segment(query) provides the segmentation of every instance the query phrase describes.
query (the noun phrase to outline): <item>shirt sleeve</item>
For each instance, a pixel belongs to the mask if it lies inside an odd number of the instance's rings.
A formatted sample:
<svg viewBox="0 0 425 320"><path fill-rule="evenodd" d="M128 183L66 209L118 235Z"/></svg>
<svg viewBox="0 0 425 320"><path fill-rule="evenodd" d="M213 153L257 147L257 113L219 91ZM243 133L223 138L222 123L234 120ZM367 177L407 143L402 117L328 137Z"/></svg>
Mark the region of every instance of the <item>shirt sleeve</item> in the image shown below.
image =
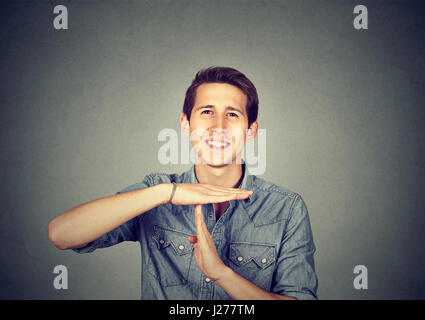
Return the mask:
<svg viewBox="0 0 425 320"><path fill-rule="evenodd" d="M273 279L272 292L283 295L295 297L297 299L309 299L307 300L317 299L317 290L318 282L315 270L314 260L313 256L316 250L313 239L307 208L302 198L298 195L294 202L291 215L288 221L286 231L281 242L276 268Z"/></svg>
<svg viewBox="0 0 425 320"><path fill-rule="evenodd" d="M114 229L100 237L86 244L86 246L78 248L73 248L72 250L78 253L89 253L99 248L104 248L109 247L115 245L124 241L137 241L140 237L140 230L141 222L143 215L140 215L133 218ZM146 176L142 182L134 184L116 193L117 194L128 192L145 188L151 186L150 176Z"/></svg>

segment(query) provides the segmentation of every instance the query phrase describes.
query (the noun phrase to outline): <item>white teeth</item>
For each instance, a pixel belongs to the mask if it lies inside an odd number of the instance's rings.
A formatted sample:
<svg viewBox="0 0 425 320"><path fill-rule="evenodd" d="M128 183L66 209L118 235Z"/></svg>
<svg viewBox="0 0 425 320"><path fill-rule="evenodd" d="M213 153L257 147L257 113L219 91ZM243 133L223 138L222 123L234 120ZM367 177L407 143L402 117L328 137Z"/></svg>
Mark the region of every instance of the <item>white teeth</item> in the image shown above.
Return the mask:
<svg viewBox="0 0 425 320"><path fill-rule="evenodd" d="M207 142L210 146L217 147L225 147L229 145L229 143L222 142L216 141L207 141Z"/></svg>

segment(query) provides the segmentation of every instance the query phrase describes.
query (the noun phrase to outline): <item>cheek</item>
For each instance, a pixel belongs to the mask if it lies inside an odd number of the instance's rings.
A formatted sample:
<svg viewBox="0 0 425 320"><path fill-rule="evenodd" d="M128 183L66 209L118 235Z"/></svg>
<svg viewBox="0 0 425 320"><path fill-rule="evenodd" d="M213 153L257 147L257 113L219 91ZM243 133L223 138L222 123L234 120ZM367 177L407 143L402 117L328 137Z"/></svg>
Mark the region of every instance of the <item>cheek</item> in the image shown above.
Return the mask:
<svg viewBox="0 0 425 320"><path fill-rule="evenodd" d="M208 133L205 129L201 128L195 128L197 129L192 129L190 132L190 139L192 143L192 144L196 144L203 140L204 140L208 137Z"/></svg>
<svg viewBox="0 0 425 320"><path fill-rule="evenodd" d="M236 128L231 131L232 133L232 140L238 144L245 141L246 139L246 129Z"/></svg>

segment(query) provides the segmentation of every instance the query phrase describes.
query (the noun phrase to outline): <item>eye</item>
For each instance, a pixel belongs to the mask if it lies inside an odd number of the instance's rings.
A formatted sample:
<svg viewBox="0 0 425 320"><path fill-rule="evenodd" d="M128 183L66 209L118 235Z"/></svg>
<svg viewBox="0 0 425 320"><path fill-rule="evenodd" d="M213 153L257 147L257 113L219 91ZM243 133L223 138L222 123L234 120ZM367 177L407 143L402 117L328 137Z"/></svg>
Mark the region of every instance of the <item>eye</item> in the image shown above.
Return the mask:
<svg viewBox="0 0 425 320"><path fill-rule="evenodd" d="M202 114L210 114L213 112L210 110L205 110L200 113Z"/></svg>
<svg viewBox="0 0 425 320"><path fill-rule="evenodd" d="M227 114L231 117L237 117L239 116L235 113L232 112Z"/></svg>

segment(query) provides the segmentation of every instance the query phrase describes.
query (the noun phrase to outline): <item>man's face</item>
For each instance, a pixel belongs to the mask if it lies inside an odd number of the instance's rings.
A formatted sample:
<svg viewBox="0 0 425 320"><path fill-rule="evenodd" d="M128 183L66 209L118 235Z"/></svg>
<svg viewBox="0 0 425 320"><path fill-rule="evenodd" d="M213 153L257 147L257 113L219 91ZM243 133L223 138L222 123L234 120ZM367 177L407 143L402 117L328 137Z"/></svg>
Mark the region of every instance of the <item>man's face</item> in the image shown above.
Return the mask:
<svg viewBox="0 0 425 320"><path fill-rule="evenodd" d="M247 99L246 95L237 87L226 83L204 83L197 88L196 97L190 118L189 128L189 132L194 149L197 156L196 163L202 162L212 166L221 166L229 164L233 162L241 163L240 159L245 141L248 127L248 116L246 111ZM250 138L254 139L258 125L256 121L251 126L253 130ZM187 121L186 116L182 114L181 121L183 126L184 121Z"/></svg>

